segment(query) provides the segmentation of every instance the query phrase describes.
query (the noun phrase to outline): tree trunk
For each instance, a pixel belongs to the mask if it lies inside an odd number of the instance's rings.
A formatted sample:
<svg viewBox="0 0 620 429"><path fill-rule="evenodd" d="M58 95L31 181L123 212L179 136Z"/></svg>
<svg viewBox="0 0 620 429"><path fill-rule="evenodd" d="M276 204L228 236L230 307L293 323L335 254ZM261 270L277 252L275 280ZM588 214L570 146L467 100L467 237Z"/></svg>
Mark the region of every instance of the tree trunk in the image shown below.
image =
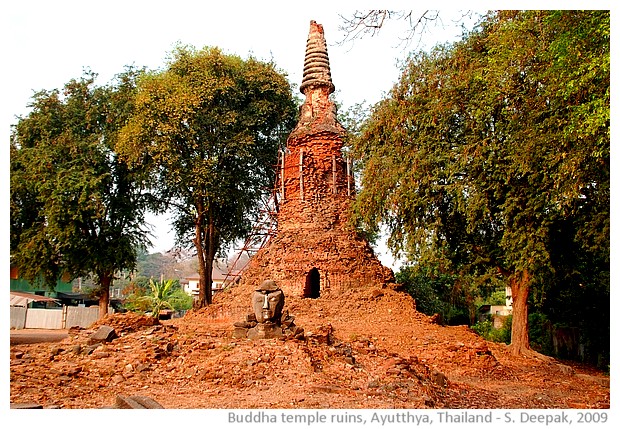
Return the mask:
<svg viewBox="0 0 620 429"><path fill-rule="evenodd" d="M526 270L521 273L515 273L510 280L510 285L512 290L513 308L512 320L511 341L510 348L512 354L517 355L527 354L530 351L528 329L528 313L527 302L529 293L530 281L530 273Z"/></svg>
<svg viewBox="0 0 620 429"><path fill-rule="evenodd" d="M109 300L110 292L110 286L112 279L112 275L106 274L99 276L100 284L99 307L99 319L104 318L108 313Z"/></svg>
<svg viewBox="0 0 620 429"><path fill-rule="evenodd" d="M212 300L212 276L213 262L217 245L216 241L217 239L214 222L212 218L207 215L208 219L208 224L206 232L204 226L205 213L201 204L197 204L198 215L196 219L196 232L194 240L198 258L199 290L198 300L194 302L194 308L199 309L211 304Z"/></svg>
<svg viewBox="0 0 620 429"><path fill-rule="evenodd" d="M206 257L206 266L208 285L206 297L207 297L207 303L210 304L212 303L212 282L213 262L215 258L215 254L217 246L217 238L215 225L212 216L209 216L208 223L207 239L206 248L207 252Z"/></svg>
<svg viewBox="0 0 620 429"><path fill-rule="evenodd" d="M208 303L206 293L206 286L208 283L205 260L204 244L203 237L202 216L199 215L196 221L196 232L194 242L197 251L198 263L199 285L199 291L198 298L194 303L194 308L198 309L205 307Z"/></svg>
<svg viewBox="0 0 620 429"><path fill-rule="evenodd" d="M194 304L194 308L202 308L211 304L212 300L211 291L212 285L213 258L209 258L208 243L206 244L201 244L198 250L199 276L200 277L199 284L199 298Z"/></svg>
<svg viewBox="0 0 620 429"><path fill-rule="evenodd" d="M212 302L212 279L213 263L213 259L209 257L208 244L206 246L207 248L205 258L204 279L205 285L209 285L204 288L204 296L206 305L210 305Z"/></svg>

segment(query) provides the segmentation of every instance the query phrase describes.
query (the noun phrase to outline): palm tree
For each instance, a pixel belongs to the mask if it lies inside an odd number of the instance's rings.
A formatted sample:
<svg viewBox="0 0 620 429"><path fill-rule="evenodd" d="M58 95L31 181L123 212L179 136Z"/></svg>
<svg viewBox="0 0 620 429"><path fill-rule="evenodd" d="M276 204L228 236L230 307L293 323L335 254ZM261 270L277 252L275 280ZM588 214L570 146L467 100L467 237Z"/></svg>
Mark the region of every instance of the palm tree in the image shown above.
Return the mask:
<svg viewBox="0 0 620 429"><path fill-rule="evenodd" d="M172 287L175 281L169 280L158 282L154 281L150 278L151 295L140 297L139 300L145 302L152 308L151 312L153 317L158 318L161 311L165 308L174 309L168 300L172 296L173 292Z"/></svg>

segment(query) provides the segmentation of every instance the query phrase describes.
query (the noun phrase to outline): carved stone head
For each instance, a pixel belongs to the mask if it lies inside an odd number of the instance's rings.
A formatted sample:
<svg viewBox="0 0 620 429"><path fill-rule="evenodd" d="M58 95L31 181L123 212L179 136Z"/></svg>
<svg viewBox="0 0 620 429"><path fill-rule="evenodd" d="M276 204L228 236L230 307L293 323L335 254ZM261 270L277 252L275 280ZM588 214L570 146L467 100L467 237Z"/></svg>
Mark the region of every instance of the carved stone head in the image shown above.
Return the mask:
<svg viewBox="0 0 620 429"><path fill-rule="evenodd" d="M252 298L252 305L257 321L260 323L270 322L279 323L281 317L284 304L284 295L281 289L279 289L274 281L270 280L265 280L254 292Z"/></svg>

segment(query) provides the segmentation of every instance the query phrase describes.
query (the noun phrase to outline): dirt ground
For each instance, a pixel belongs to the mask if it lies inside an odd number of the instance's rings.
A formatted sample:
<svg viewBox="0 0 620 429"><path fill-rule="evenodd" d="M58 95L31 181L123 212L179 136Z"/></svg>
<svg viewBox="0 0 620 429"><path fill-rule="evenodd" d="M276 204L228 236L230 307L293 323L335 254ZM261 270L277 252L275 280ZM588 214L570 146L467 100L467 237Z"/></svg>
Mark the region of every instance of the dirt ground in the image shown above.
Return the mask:
<svg viewBox="0 0 620 429"><path fill-rule="evenodd" d="M10 346L21 344L46 343L58 342L68 337L68 330L37 329L22 329L18 330L11 330L10 335Z"/></svg>
<svg viewBox="0 0 620 429"><path fill-rule="evenodd" d="M89 330L71 329L67 338L55 343L11 344L10 377L10 399L12 404L34 403L49 408L101 408L113 406L117 395L138 395L151 397L166 408L339 408L445 408L604 409L610 407L610 377L593 368L572 362L563 362L542 356L512 356L505 345L487 342L465 326L452 327L438 326L428 317L416 311L414 302L408 295L388 289L361 289L334 293L326 292L318 299L287 298L285 308L305 331L304 339L249 340L232 338L233 324L250 311L248 291L235 291L219 296L208 309L190 312L183 318L159 323L151 318L128 313L110 316ZM99 325L113 326L119 337L109 342L90 344L89 337Z"/></svg>

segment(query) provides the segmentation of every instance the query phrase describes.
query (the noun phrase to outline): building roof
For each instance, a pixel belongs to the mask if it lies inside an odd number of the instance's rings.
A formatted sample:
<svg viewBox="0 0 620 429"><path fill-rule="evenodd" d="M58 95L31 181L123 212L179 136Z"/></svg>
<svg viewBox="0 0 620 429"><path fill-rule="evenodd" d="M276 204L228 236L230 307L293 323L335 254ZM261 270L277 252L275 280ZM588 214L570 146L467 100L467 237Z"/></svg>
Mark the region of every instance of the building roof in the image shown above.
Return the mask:
<svg viewBox="0 0 620 429"><path fill-rule="evenodd" d="M60 299L67 299L86 300L97 301L99 300L95 298L91 298L89 294L77 292L57 292L57 298Z"/></svg>
<svg viewBox="0 0 620 429"><path fill-rule="evenodd" d="M219 281L232 280L236 278L240 275L240 272L236 270L229 272L214 265L212 272L212 281ZM193 274L186 276L184 280L199 280L200 278L199 273L193 273Z"/></svg>
<svg viewBox="0 0 620 429"><path fill-rule="evenodd" d="M57 300L53 298L42 296L24 292L12 291L10 293L10 306L21 306L25 307L31 302L57 302Z"/></svg>

